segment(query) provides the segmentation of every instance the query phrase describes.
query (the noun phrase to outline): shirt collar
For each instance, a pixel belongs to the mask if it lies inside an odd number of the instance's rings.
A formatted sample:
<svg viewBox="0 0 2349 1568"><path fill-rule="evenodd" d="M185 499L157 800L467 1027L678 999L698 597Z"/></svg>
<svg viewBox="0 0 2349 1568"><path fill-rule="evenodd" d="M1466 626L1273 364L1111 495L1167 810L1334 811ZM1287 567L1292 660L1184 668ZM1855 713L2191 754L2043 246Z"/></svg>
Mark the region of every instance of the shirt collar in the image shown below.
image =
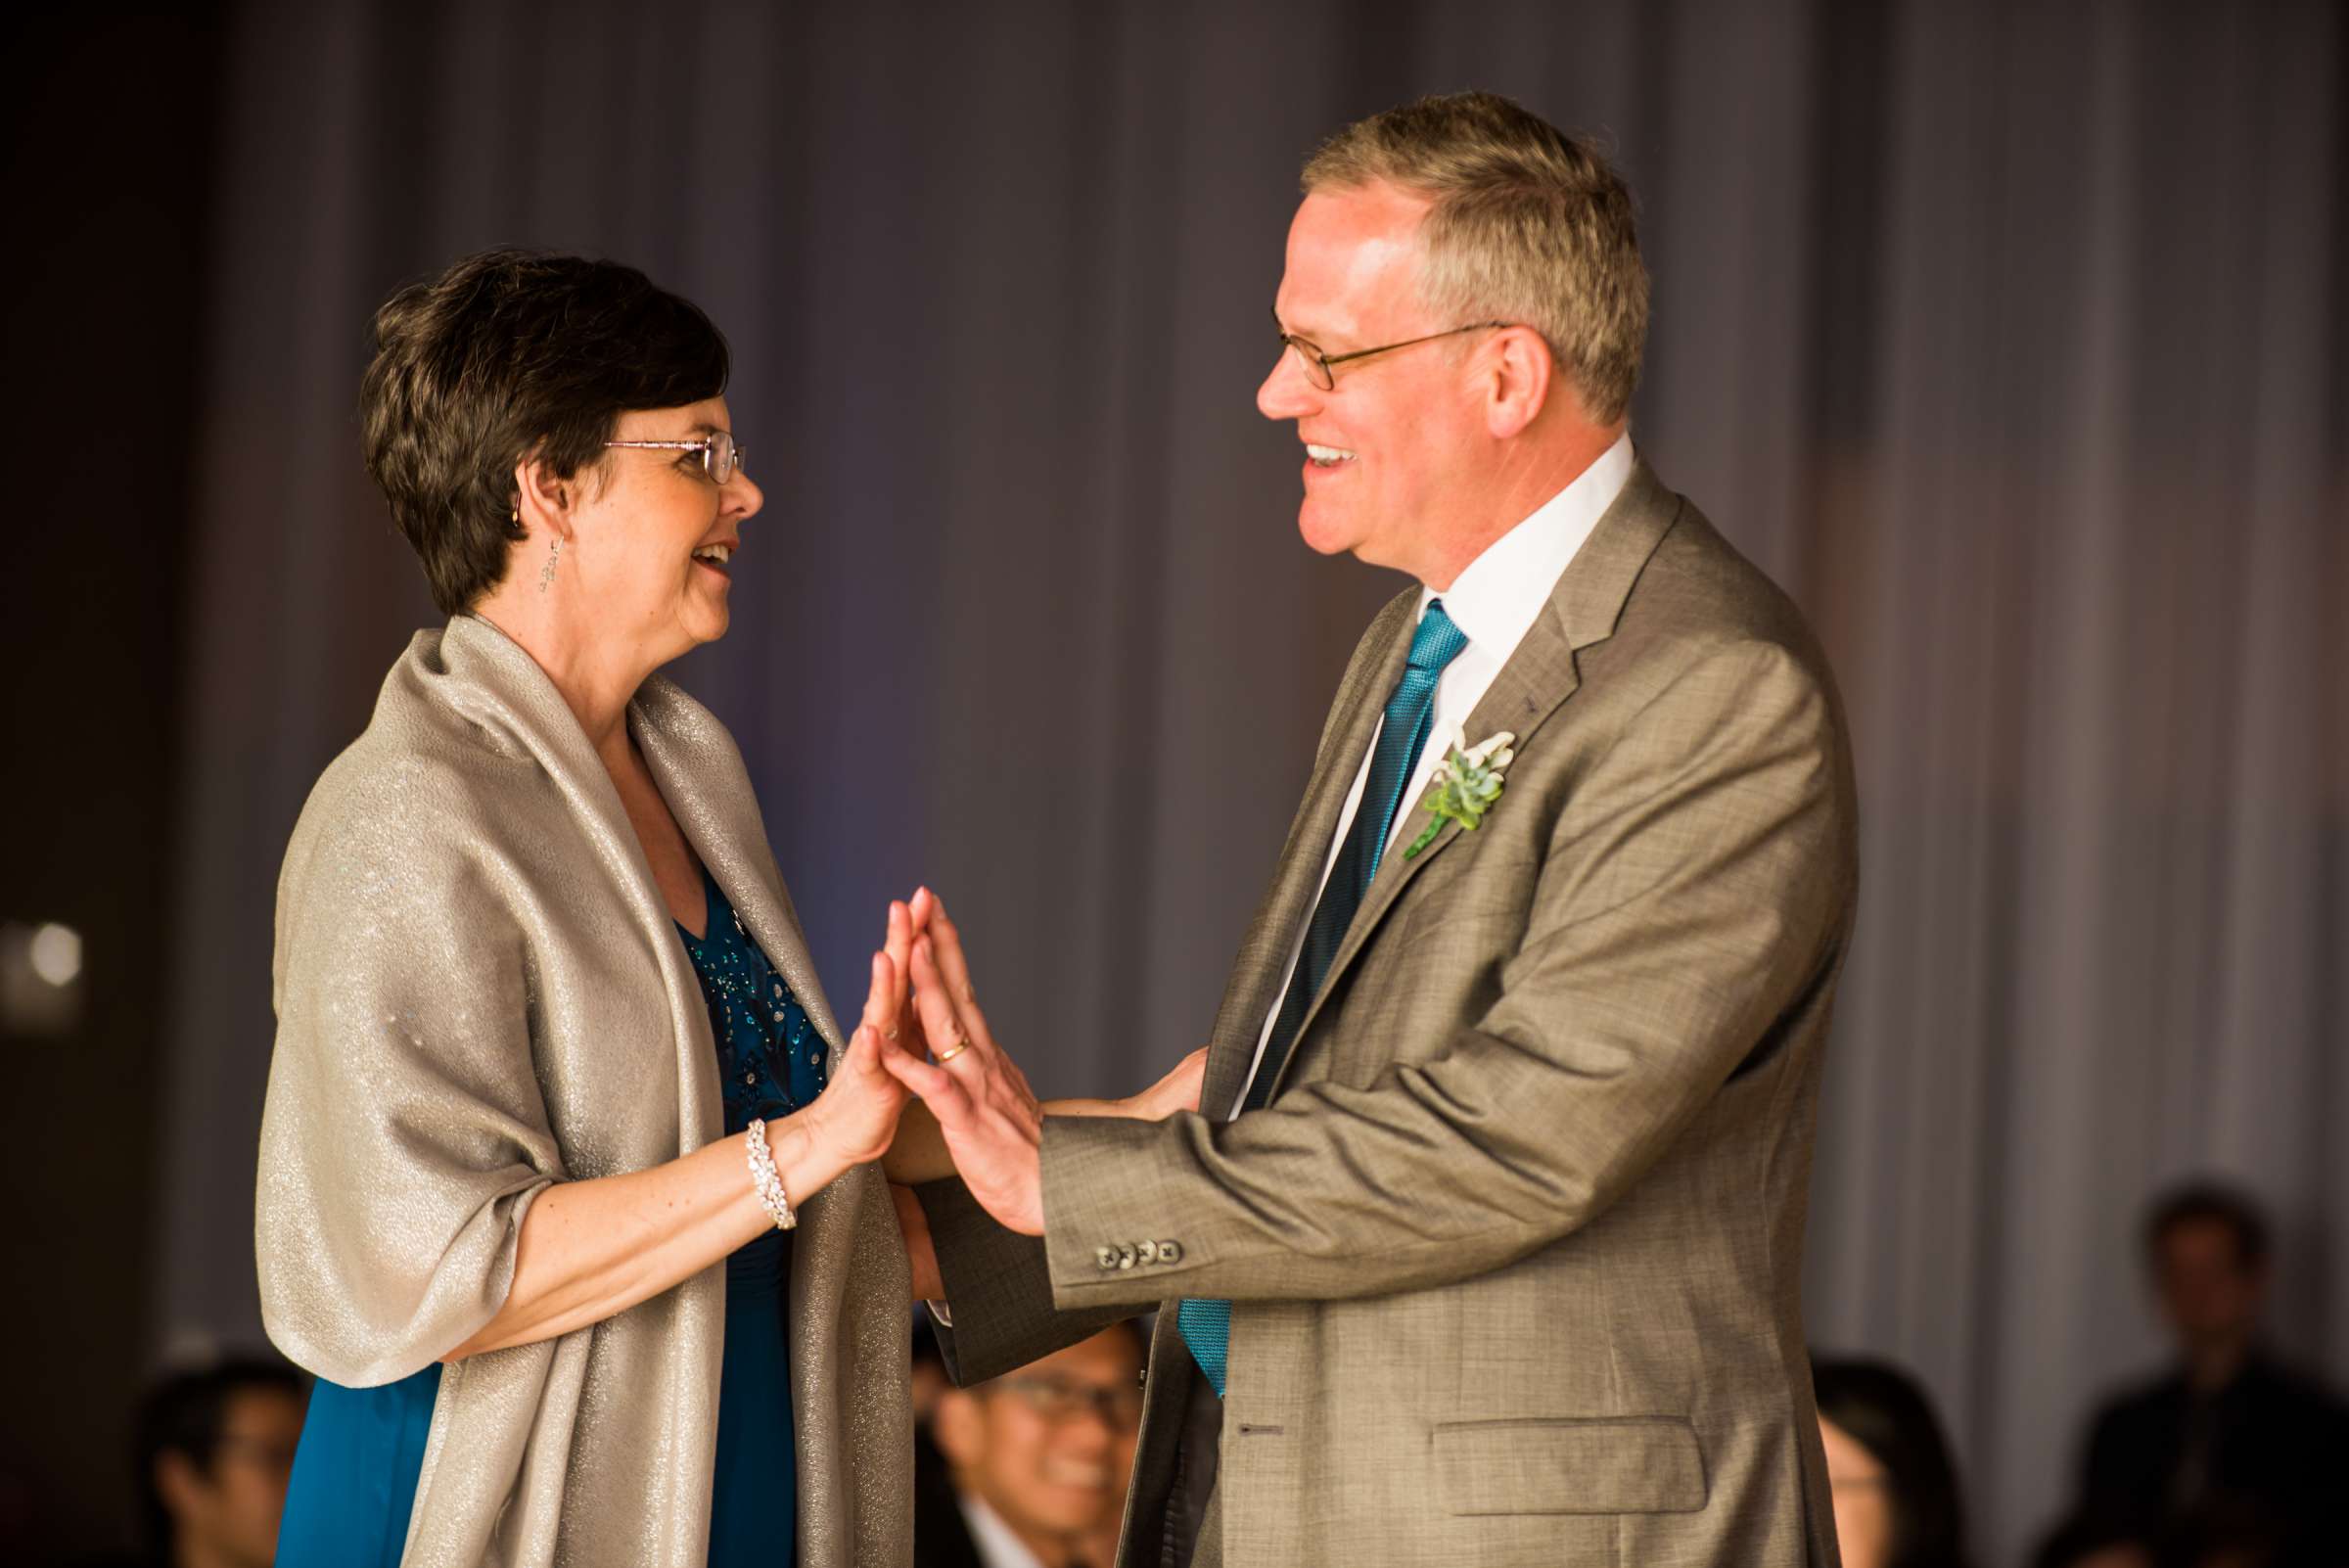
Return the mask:
<svg viewBox="0 0 2349 1568"><path fill-rule="evenodd" d="M1442 594L1423 585L1419 608L1438 598L1469 642L1506 658L1540 615L1559 577L1628 482L1635 461L1629 431L1575 480L1486 548Z"/></svg>
<svg viewBox="0 0 2349 1568"><path fill-rule="evenodd" d="M1042 1568L1041 1562L1001 1517L983 1499L957 1490L956 1499L983 1561L990 1568Z"/></svg>

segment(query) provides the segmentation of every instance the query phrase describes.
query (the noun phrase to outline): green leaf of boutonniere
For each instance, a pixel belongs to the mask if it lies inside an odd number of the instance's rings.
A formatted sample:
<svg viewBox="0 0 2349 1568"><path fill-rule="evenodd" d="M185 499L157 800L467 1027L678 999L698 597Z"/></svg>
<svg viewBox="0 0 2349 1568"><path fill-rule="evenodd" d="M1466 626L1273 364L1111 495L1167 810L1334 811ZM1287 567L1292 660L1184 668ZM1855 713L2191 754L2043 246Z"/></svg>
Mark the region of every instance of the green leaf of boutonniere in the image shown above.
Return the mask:
<svg viewBox="0 0 2349 1568"><path fill-rule="evenodd" d="M1464 731L1430 777L1429 793L1423 805L1431 819L1405 852L1406 861L1431 844L1448 822L1457 822L1464 832L1476 830L1485 814L1499 798L1504 784L1503 771L1513 758L1514 733L1503 731L1473 748L1464 747Z"/></svg>

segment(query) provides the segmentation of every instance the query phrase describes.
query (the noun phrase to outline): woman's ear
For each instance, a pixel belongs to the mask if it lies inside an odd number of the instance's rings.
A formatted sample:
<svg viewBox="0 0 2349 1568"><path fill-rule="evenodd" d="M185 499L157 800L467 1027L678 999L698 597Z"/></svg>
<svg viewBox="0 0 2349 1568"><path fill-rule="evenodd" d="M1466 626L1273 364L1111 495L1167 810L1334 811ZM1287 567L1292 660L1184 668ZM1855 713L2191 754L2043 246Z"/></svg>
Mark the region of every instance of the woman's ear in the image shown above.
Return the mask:
<svg viewBox="0 0 2349 1568"><path fill-rule="evenodd" d="M534 536L546 531L568 540L572 530L572 512L577 498L577 484L555 475L538 450L534 449L518 460L513 473L515 486L514 521Z"/></svg>

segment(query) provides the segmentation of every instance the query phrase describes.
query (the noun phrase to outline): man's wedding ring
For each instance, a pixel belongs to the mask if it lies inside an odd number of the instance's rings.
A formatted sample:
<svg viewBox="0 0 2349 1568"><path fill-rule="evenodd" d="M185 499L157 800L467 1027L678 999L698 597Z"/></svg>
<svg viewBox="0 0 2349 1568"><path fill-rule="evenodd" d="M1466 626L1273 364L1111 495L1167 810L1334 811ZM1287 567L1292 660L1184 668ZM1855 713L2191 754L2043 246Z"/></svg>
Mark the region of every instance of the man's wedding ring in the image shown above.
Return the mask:
<svg viewBox="0 0 2349 1568"><path fill-rule="evenodd" d="M967 1039L957 1041L945 1050L938 1054L937 1063L942 1066L949 1062L969 1048L969 1043Z"/></svg>

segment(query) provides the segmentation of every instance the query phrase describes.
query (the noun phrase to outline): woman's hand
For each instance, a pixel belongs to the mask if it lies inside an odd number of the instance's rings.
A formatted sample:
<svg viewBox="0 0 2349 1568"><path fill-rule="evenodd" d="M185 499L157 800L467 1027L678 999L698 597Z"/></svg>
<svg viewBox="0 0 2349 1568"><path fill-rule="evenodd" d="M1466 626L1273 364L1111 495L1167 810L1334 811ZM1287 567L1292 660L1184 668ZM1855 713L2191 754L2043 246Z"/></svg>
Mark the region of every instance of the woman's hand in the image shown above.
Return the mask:
<svg viewBox="0 0 2349 1568"><path fill-rule="evenodd" d="M1174 1068L1154 1084L1136 1094L1116 1102L1117 1114L1156 1121L1180 1112L1194 1112L1198 1110L1209 1047L1201 1046L1181 1059Z"/></svg>
<svg viewBox="0 0 2349 1568"><path fill-rule="evenodd" d="M997 1046L978 1006L957 931L939 900L926 891L917 894L909 912L917 930L910 956L915 1005L936 1063L925 1062L903 1050L883 1056L884 1067L922 1099L934 1115L956 1169L974 1197L1003 1225L1029 1235L1042 1234L1039 1145L1042 1110L1020 1069Z"/></svg>
<svg viewBox="0 0 2349 1568"><path fill-rule="evenodd" d="M904 904L893 903L888 917L884 949L873 954L869 990L861 1018L823 1093L807 1111L809 1136L833 1158L848 1166L882 1159L898 1132L900 1115L908 1100L906 1088L883 1066L883 1059L903 1032L906 961L915 935L910 911Z"/></svg>

